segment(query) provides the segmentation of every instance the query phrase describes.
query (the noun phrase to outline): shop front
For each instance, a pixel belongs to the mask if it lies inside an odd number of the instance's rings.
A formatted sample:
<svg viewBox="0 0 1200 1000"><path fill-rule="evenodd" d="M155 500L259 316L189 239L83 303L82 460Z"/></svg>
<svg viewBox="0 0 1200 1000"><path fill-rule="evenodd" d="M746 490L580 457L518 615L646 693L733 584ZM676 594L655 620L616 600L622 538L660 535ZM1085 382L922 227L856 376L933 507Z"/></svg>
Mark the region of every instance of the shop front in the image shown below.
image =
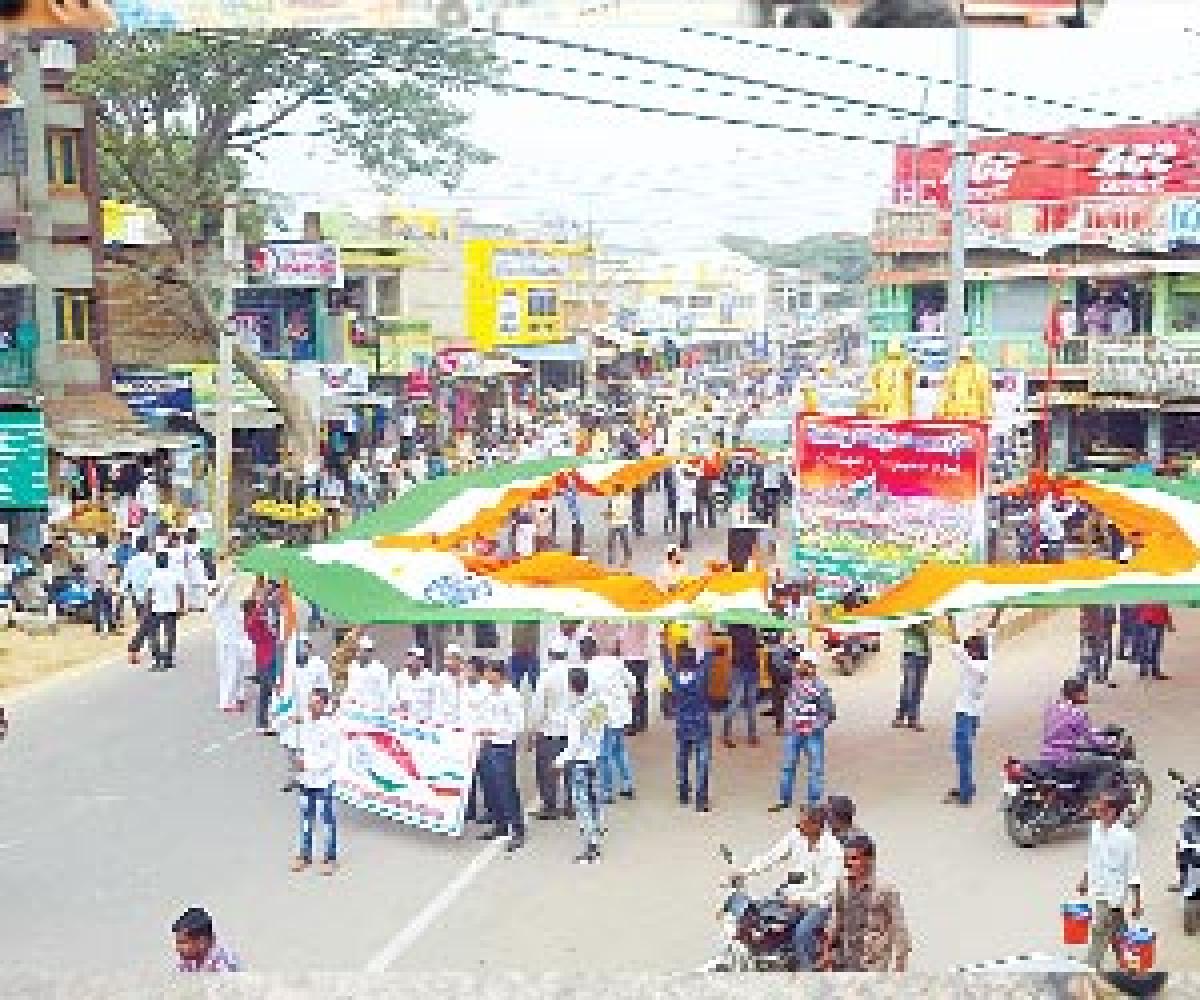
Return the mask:
<svg viewBox="0 0 1200 1000"><path fill-rule="evenodd" d="M1063 409L1067 422L1066 429L1070 468L1082 471L1121 471L1143 462L1156 448L1150 432L1160 427L1157 403L1131 401L1120 406L1107 402L1100 406Z"/></svg>

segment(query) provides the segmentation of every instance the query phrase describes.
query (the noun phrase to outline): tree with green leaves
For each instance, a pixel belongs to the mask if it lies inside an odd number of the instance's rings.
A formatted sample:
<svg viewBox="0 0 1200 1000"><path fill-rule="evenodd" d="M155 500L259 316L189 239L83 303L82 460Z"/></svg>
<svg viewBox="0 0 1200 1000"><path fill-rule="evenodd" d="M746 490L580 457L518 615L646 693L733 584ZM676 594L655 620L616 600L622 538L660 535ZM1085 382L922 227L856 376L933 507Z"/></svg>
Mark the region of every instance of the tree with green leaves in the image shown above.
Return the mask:
<svg viewBox="0 0 1200 1000"><path fill-rule="evenodd" d="M152 208L169 236L172 266L151 276L181 286L194 314L190 322L217 342L225 325L219 303L224 276L217 242L223 204L231 194L255 208L261 226L264 199L249 197L246 184L252 157L268 162L271 142L285 136L311 136L315 150L330 151L354 161L385 188L411 176L425 176L452 188L471 165L487 162L491 156L462 135L469 116L453 98L488 86L499 78L503 67L488 46L475 39L436 32L270 30L261 33L208 31L113 33L99 36L96 58L76 70L71 90L96 102L101 180L105 194ZM304 408L255 356L238 345L234 365L278 407L288 433L290 451L297 460L316 454L317 442Z"/></svg>

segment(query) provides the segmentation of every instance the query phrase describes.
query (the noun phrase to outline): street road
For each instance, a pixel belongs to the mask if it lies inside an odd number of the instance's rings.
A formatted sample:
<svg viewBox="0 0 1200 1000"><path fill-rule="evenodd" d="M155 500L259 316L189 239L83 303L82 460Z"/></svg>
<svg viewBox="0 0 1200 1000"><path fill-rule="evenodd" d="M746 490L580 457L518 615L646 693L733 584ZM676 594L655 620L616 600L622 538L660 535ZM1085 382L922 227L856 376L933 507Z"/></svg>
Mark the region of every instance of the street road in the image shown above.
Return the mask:
<svg viewBox="0 0 1200 1000"><path fill-rule="evenodd" d="M6 968L98 972L170 963L169 922L187 905L204 905L215 915L219 930L257 970L529 971L672 972L696 968L712 951L723 868L715 849L724 840L741 856L765 848L787 825L765 811L775 797L779 742L765 719L762 748L714 749L713 812L705 816L675 804L671 729L659 719L632 743L639 797L614 807L604 860L594 867L574 867L577 832L565 823L531 823L529 846L513 857L477 841L440 838L344 807L339 814L342 868L334 879L287 871L297 825L295 801L279 792L285 760L276 740L254 735L249 718L218 713L211 638L206 629L184 641L180 669L158 676L119 662L104 665L9 702L13 733L0 750L0 879L8 904L0 909ZM902 889L916 946L912 966L921 972L1033 950L1059 952L1059 906L1079 878L1086 847L1082 834L1027 852L1008 843L996 808L1005 754L1035 750L1043 705L1071 666L1076 650L1074 613L1064 613L1001 647L985 708L978 755L980 800L964 811L938 803L951 778L950 721L956 682L945 651L935 653L923 735L889 728L899 676L895 656L885 652L855 678L831 677L840 710L828 749L829 790L851 794L860 804L860 823L878 839L881 870ZM1186 650L1200 638L1200 615L1186 610L1166 652L1171 681L1145 687L1118 666L1119 690L1098 692L1093 717L1132 725L1159 794L1140 834L1149 922L1160 932L1161 965L1177 970L1200 969L1200 944L1182 937L1176 898L1166 894L1179 808L1168 793L1167 766L1200 771L1194 732L1200 685ZM658 544L639 548L638 568L651 569ZM384 644L403 639L398 630L380 631ZM714 554L721 542L709 533L703 549Z"/></svg>

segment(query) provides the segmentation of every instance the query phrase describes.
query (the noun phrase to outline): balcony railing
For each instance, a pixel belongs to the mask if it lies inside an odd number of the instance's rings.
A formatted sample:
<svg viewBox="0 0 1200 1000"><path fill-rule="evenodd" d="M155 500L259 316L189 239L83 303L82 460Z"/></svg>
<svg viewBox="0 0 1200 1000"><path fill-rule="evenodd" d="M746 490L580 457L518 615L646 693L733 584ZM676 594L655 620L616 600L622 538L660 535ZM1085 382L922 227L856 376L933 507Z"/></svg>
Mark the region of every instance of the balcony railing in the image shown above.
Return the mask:
<svg viewBox="0 0 1200 1000"><path fill-rule="evenodd" d="M29 389L34 386L36 367L36 350L32 348L14 346L0 349L0 389Z"/></svg>

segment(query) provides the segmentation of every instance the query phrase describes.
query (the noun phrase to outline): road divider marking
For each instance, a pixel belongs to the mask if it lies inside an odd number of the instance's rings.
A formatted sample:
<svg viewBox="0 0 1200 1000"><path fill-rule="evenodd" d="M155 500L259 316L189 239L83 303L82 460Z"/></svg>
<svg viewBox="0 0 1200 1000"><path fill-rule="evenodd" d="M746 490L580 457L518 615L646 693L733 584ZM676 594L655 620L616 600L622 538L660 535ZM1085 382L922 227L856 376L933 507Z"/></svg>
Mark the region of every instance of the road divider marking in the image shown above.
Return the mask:
<svg viewBox="0 0 1200 1000"><path fill-rule="evenodd" d="M421 937L424 932L431 926L499 855L505 846L505 840L499 839L491 842L406 925L398 931L376 955L366 965L365 972L370 975L382 974Z"/></svg>

